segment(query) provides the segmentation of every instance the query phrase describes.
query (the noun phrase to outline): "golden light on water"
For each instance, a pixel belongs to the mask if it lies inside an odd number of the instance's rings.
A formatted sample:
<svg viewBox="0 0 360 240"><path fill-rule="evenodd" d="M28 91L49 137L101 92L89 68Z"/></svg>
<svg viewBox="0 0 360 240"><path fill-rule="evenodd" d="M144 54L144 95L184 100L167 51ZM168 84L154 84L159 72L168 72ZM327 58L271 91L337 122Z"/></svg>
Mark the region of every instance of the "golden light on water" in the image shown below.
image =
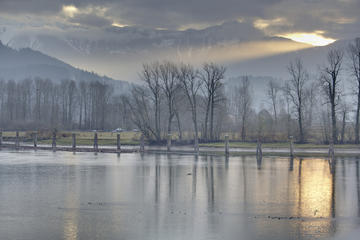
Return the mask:
<svg viewBox="0 0 360 240"><path fill-rule="evenodd" d="M331 38L327 38L321 35L324 33L321 31L316 31L318 32L310 33L303 33L299 32L295 33L291 33L279 35L281 37L287 38L292 40L298 42L309 44L315 46L325 46L332 43L336 41L336 39Z"/></svg>

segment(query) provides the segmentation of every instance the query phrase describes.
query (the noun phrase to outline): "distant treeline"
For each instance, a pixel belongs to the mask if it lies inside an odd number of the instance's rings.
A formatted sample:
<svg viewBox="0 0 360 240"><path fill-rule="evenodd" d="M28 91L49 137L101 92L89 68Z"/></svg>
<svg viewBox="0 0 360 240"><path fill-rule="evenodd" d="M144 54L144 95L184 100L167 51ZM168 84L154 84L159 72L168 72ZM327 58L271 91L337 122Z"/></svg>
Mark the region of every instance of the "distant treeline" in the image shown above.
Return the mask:
<svg viewBox="0 0 360 240"><path fill-rule="evenodd" d="M198 141L216 141L228 134L232 140L273 142L274 141L287 141L290 136L294 136L297 142L338 143L359 143L360 91L360 39L356 39L347 49L334 49L330 50L318 73L310 76L301 59L295 59L288 64L289 79L282 85L275 81L270 81L265 84L267 101L262 109L253 109L253 95L249 78L245 76L235 85L226 85L225 80L226 68L216 63L205 63L199 68L183 63L176 63L167 61L144 64L139 74L142 83L133 85L130 91L121 95L114 93L112 86L103 82L89 81L77 82L65 79L59 83L37 78L33 80L28 79L19 82L11 81L0 81L0 123L2 129L41 129L46 128L95 130L111 130L119 127L125 129L138 128L147 139L156 142L164 141L171 134L176 134L180 140L185 139L185 130L197 146ZM348 86L356 86L345 90L343 82L350 80Z"/></svg>
<svg viewBox="0 0 360 240"><path fill-rule="evenodd" d="M72 80L63 80L59 83L47 79L35 78L34 80L30 79L26 79L22 81L15 81L11 80L7 81L0 80L0 120L1 128L7 130L24 130L47 129L57 128L60 129L97 129L102 130L116 128L120 125L129 129L132 125L128 122L126 110L121 96L113 94L113 89L111 85L97 81L85 82L87 81L76 82Z"/></svg>

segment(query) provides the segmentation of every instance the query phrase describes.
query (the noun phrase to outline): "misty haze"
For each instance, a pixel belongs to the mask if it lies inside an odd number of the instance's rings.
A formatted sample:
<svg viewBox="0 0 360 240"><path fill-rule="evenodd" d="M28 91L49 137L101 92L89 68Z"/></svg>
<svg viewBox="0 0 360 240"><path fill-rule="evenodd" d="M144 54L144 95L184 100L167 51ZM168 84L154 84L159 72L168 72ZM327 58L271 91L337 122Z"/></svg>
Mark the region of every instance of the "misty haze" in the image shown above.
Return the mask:
<svg viewBox="0 0 360 240"><path fill-rule="evenodd" d="M356 0L272 0L234 1L198 0L194 1L88 0L0 0L0 240L27 239L31 240L60 239L218 239L265 240L294 239L358 239L360 228L360 2Z"/></svg>

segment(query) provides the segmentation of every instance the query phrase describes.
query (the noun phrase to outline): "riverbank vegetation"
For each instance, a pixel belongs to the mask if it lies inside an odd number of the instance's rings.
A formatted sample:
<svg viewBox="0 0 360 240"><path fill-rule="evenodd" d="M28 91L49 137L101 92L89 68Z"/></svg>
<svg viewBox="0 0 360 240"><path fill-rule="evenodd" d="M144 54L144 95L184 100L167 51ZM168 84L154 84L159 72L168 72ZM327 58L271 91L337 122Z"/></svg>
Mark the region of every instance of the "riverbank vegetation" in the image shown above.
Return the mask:
<svg viewBox="0 0 360 240"><path fill-rule="evenodd" d="M284 82L270 81L265 83L267 101L260 108L253 105L256 97L252 91L252 83L246 75L235 84L230 85L226 81L226 67L216 63L205 63L201 66L193 66L189 64L169 61L146 63L139 72L141 83L133 84L130 90L120 92L104 82L98 81L77 81L66 79L60 82L37 78L17 82L12 80L0 80L0 127L4 130L13 130L50 132L54 129L63 132L71 132L78 131L79 144L87 144L93 137L88 135L94 130L108 132L118 128L129 131L136 130L128 136L124 135L123 141L135 145L142 133L149 143L165 143L170 134L178 143L200 144L217 145L228 135L232 144L243 146L245 142L253 143L260 140L264 143L287 143L290 136L294 136L296 143L326 144L330 143L359 144L360 106L360 39L356 39L345 49L332 49L321 64L317 73L308 73L301 59L294 59L286 66L290 75ZM115 142L116 134L104 133L104 137L98 137L105 145ZM59 136L59 141L70 142L70 136ZM39 140L47 141L45 136Z"/></svg>

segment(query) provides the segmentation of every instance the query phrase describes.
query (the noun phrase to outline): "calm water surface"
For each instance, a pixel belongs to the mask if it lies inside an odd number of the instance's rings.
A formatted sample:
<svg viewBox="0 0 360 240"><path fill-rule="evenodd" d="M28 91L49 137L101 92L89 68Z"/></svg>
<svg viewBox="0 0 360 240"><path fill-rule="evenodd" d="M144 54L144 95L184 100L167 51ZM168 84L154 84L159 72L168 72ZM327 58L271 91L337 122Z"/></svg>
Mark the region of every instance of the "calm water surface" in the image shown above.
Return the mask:
<svg viewBox="0 0 360 240"><path fill-rule="evenodd" d="M0 239L38 239L159 239L163 240L174 239L265 239L269 240L288 239L349 239L348 233L358 239L360 224L360 158L339 158L330 164L326 158L303 158L265 157L260 163L253 156L228 158L206 156L156 155L124 154L119 156L112 154L79 153L34 151L20 152L1 150L0 155Z"/></svg>

